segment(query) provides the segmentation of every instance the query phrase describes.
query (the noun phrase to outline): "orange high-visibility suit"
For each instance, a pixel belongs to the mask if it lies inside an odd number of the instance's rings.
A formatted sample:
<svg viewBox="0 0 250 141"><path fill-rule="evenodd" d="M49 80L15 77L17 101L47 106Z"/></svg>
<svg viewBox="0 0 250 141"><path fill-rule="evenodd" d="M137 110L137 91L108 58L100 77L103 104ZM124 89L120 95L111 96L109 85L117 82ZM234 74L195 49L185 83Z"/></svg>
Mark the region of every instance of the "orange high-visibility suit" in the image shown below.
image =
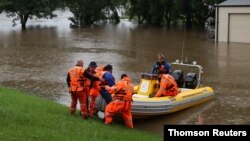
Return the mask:
<svg viewBox="0 0 250 141"><path fill-rule="evenodd" d="M160 87L158 91L155 96L155 97L168 96L174 96L178 94L178 89L177 84L173 77L171 75L167 74L163 74L162 79L161 77Z"/></svg>
<svg viewBox="0 0 250 141"><path fill-rule="evenodd" d="M71 104L70 113L73 114L74 114L76 110L77 100L78 98L80 105L80 110L83 118L86 118L88 115L88 103L87 105L88 97L87 90L89 83L88 85L88 81L86 81L86 77L84 76L85 68L84 68L80 66L76 66L74 67L69 69L68 73L69 79L69 85L71 96Z"/></svg>
<svg viewBox="0 0 250 141"><path fill-rule="evenodd" d="M95 102L96 98L100 95L101 86L100 86L102 82L100 80L98 81L94 81L93 84L92 88L90 89L90 93L89 93L91 98L90 102L89 109L90 116L93 116L97 111L95 107ZM96 71L95 76L96 76L100 78L102 78L102 73L104 66L100 66L96 68L95 73Z"/></svg>
<svg viewBox="0 0 250 141"><path fill-rule="evenodd" d="M117 113L121 115L125 122L125 125L130 128L133 128L133 124L131 110L132 94L134 86L133 85L129 77L123 77L119 82L115 84L115 86L110 87L106 86L106 88L109 92L114 94L113 98L114 100L108 104L105 110L105 124L109 124L112 123L113 118L112 117Z"/></svg>

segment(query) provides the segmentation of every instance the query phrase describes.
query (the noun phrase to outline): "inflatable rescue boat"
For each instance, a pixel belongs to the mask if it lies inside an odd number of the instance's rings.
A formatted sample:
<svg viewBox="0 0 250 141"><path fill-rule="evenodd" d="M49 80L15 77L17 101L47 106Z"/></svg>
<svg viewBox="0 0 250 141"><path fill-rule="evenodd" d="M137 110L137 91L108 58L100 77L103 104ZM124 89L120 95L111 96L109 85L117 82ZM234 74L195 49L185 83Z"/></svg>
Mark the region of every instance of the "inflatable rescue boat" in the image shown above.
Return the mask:
<svg viewBox="0 0 250 141"><path fill-rule="evenodd" d="M171 63L171 67L176 66L182 68L189 68L186 70L193 70L185 74L183 70L179 69L174 70L172 74L176 81L181 92L175 96L153 97L151 99L151 95L155 94L159 89L159 85L158 76L153 74L147 74L143 73L141 76L141 80L138 86L134 87L137 92L133 95L132 112L133 116L141 117L146 116L150 116L166 114L178 111L187 108L203 103L210 100L214 98L214 90L210 87L203 87L202 85L201 76L203 72L202 66L198 65L194 62L194 64L187 64L177 62ZM197 72L193 71L195 68Z"/></svg>
<svg viewBox="0 0 250 141"><path fill-rule="evenodd" d="M176 62L170 64L172 68L182 68L184 69L189 68L186 70L191 70L191 72L184 73L183 69L175 69L172 74L178 85L180 92L175 96L153 97L153 95L157 92L159 88L159 84L158 75L152 74L142 73L140 82L138 86L135 86L135 93L132 98L133 99L131 112L133 116L138 118L143 117L159 115L167 114L171 113L187 108L206 102L214 98L214 90L210 87L203 87L202 85L201 76L203 72L202 66L195 64L197 63L191 64L187 64ZM95 105L96 109L100 111L105 111L106 104L103 98L100 95L96 100ZM196 72L192 71L196 68Z"/></svg>

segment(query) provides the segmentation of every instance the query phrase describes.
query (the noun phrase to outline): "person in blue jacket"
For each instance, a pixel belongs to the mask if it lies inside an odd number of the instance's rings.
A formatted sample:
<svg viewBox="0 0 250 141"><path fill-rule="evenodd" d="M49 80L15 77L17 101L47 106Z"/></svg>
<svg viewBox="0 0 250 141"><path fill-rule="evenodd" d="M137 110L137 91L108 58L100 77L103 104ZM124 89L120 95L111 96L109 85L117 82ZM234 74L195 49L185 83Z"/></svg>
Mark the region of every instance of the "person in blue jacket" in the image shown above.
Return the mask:
<svg viewBox="0 0 250 141"><path fill-rule="evenodd" d="M113 87L111 86L115 85L115 79L112 74L112 70L113 70L112 66L108 64L108 65L105 66L103 70L106 72L104 73L102 78L103 78L107 86L108 85L109 87ZM104 98L106 103L108 104L112 101L112 97L111 95L107 90L103 89L100 91L101 96Z"/></svg>
<svg viewBox="0 0 250 141"><path fill-rule="evenodd" d="M166 62L164 55L160 53L157 57L158 59L153 66L152 70L151 71L152 74L158 74L156 75L161 74L171 74L171 67L169 63L168 62L167 60Z"/></svg>

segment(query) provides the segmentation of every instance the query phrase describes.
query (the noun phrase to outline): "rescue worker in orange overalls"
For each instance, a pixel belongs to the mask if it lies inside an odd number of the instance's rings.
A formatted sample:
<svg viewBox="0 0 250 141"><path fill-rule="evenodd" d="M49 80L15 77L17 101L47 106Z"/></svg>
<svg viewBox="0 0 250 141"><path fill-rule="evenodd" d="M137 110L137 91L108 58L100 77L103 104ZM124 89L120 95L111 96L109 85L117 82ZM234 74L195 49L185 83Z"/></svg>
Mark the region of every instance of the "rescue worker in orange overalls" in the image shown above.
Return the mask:
<svg viewBox="0 0 250 141"><path fill-rule="evenodd" d="M101 86L102 81L98 80L100 81L93 81L93 83L91 83L90 94L89 92L90 96L90 101L89 110L89 114L91 117L94 116L95 113L96 115L97 111L95 107L95 102L96 98L100 95L101 88L100 84ZM104 66L98 66L95 70L95 74L93 74L97 77L101 78L102 73Z"/></svg>
<svg viewBox="0 0 250 141"><path fill-rule="evenodd" d="M87 70L86 68L87 73L88 72L95 76L96 76L95 73L96 73L95 70L97 67L97 66L96 62L92 61L89 63ZM89 82L87 82L89 85L88 93L88 97L90 98L89 100L91 100L91 95L90 91L91 93L91 89L93 89L93 86L96 81L89 79L86 80ZM93 117L92 116L92 115L89 107L88 111L89 109L89 116ZM90 107L90 103L88 103L89 105Z"/></svg>
<svg viewBox="0 0 250 141"><path fill-rule="evenodd" d="M94 80L99 80L99 78L92 75L91 73L87 72L83 66L84 64L83 60L78 60L75 67L70 68L68 72L67 79L66 79L68 87L69 87L69 91L71 95L71 101L70 114L74 115L76 110L77 101L79 99L81 116L85 119L88 117L88 102L87 104L88 98L88 90L89 86L88 82L86 78L88 78Z"/></svg>
<svg viewBox="0 0 250 141"><path fill-rule="evenodd" d="M105 124L111 124L113 119L112 117L116 114L120 114L125 122L125 125L130 128L133 128L133 124L131 110L132 94L134 87L132 83L131 84L131 80L126 73L121 75L121 80L111 87L107 86L105 86L105 89L109 91L110 93L114 94L113 99L113 101L108 104L105 110Z"/></svg>
<svg viewBox="0 0 250 141"><path fill-rule="evenodd" d="M170 96L174 96L178 94L178 89L177 84L173 77L169 74L160 74L159 77L161 77L160 83L160 87L158 91L155 95L155 97Z"/></svg>

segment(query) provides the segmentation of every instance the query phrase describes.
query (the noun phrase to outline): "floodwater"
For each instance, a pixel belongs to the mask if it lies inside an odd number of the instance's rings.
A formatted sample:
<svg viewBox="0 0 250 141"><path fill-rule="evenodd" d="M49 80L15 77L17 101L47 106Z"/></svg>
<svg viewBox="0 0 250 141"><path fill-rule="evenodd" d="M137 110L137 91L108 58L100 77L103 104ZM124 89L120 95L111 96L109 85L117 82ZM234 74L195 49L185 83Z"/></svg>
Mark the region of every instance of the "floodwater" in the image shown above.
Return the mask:
<svg viewBox="0 0 250 141"><path fill-rule="evenodd" d="M179 28L170 30L164 28L138 27L136 23L133 23L126 20L117 25L109 24L105 26L89 27L81 29L69 29L70 22L66 19L71 15L68 13L59 13L59 17L52 20L35 19L28 21L26 31L20 30L20 25L12 27L11 19L7 18L2 14L0 18L0 85L16 88L69 106L70 99L65 81L68 69L74 65L78 59L84 59L86 68L90 61L96 61L98 65L112 64L114 69L113 72L117 81L121 73L128 73L133 79L134 85L139 83L140 73L149 71L159 52L162 52L171 63L177 59L186 58L191 61L195 60L198 64L202 65L204 69L203 80L203 85L210 86L214 89L216 95L215 99L207 103L172 114L156 117L149 118L145 120L135 120L135 126L136 128L162 134L164 124L250 124L250 54L250 44L236 43L221 43L215 44L213 40L209 40L205 32L196 30L190 31Z"/></svg>

